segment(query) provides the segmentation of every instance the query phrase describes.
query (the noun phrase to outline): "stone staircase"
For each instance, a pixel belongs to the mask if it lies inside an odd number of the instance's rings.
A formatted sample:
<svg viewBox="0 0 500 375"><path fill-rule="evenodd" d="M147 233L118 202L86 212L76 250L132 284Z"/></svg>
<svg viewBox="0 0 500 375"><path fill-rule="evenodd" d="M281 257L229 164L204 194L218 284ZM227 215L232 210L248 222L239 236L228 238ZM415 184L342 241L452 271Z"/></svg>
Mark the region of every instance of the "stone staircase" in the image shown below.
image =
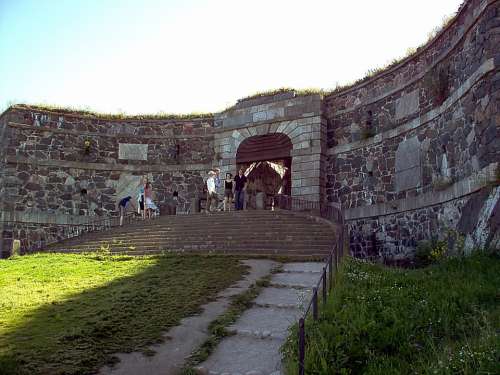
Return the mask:
<svg viewBox="0 0 500 375"><path fill-rule="evenodd" d="M135 255L146 255L167 252L207 252L211 251L219 253L254 255L282 255L302 257L315 257L322 258L329 253L334 242L335 233L329 224L307 217L283 211L237 211L160 217L153 220L142 221L122 227L118 227L102 232L89 233L49 246L46 251L76 253L109 248L112 253Z"/></svg>

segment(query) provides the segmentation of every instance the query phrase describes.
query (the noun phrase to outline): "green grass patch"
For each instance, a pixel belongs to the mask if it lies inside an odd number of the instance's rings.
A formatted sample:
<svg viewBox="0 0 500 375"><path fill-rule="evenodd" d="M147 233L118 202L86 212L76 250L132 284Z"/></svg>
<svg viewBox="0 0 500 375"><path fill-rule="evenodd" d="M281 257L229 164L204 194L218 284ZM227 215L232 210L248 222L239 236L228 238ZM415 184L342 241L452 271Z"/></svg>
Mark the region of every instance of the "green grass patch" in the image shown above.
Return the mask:
<svg viewBox="0 0 500 375"><path fill-rule="evenodd" d="M53 112L53 113L71 116L75 116L85 118L94 118L106 120L171 120L182 120L205 119L209 119L213 118L214 114L210 113L195 112L183 114L179 114L162 112L147 114L142 114L132 115L124 113L104 113L95 111L89 108L65 107L57 105L45 104L12 104L7 110L11 108L16 109Z"/></svg>
<svg viewBox="0 0 500 375"><path fill-rule="evenodd" d="M396 269L362 262L347 258L340 271L335 290L325 306L320 307L320 319L316 322L306 320L306 374L500 374L500 255L478 254L471 257L449 259L422 269L410 270ZM288 374L297 373L297 329L295 325L283 349L287 364Z"/></svg>
<svg viewBox="0 0 500 375"><path fill-rule="evenodd" d="M178 324L181 318L198 312L201 305L214 298L216 294L241 278L247 269L236 259L217 256L191 256L137 257L48 254L37 254L0 261L0 374L80 374L91 373L104 364L116 362L117 358L112 355L118 352L142 351L151 356L148 346L163 341L162 333L167 329Z"/></svg>

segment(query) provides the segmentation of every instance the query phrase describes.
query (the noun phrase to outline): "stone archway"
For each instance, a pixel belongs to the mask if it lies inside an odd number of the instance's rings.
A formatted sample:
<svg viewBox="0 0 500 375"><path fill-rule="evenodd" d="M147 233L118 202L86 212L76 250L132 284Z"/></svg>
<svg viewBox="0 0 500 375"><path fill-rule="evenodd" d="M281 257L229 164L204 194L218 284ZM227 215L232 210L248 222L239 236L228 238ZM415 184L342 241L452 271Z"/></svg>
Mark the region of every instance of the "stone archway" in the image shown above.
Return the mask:
<svg viewBox="0 0 500 375"><path fill-rule="evenodd" d="M214 158L223 174L227 172L236 173L235 167L247 152L239 148L243 144L250 145L255 142L259 144L260 137L269 135L277 138L266 138L269 140L274 139L278 144L285 139L290 140L292 147L289 154L291 162L291 184L290 195L304 200L321 202L325 194L325 182L323 170L325 166L324 146L326 141L326 122L321 116L321 98L317 95L294 97L290 99L270 98L256 100L238 104L233 108L220 114L215 118L214 147ZM272 152L276 145L271 142L268 149L261 152ZM263 159L270 159L274 157L271 153Z"/></svg>
<svg viewBox="0 0 500 375"><path fill-rule="evenodd" d="M256 195L259 193L264 193L265 201L266 206L270 206L273 197L277 194L291 195L291 166L292 162L291 153L293 145L290 139L287 135L280 133L269 134L253 136L246 139L239 145L236 154L236 169L243 167L249 180L247 189L248 195L248 205L250 209L256 206Z"/></svg>

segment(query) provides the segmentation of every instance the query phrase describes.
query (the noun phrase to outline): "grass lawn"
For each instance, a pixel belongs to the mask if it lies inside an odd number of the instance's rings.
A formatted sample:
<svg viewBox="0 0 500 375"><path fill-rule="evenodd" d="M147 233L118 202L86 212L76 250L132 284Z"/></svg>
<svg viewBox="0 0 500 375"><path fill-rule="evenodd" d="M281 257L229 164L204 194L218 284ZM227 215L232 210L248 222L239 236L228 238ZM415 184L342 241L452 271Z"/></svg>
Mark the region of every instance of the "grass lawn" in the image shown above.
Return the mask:
<svg viewBox="0 0 500 375"><path fill-rule="evenodd" d="M320 306L320 318L318 322L306 321L306 374L500 374L500 255L478 254L466 259L450 259L423 269L411 270L394 269L347 259L338 276L337 287L325 306ZM295 326L283 350L287 360L288 374L295 374L297 370L297 332Z"/></svg>
<svg viewBox="0 0 500 375"><path fill-rule="evenodd" d="M146 351L147 346L161 341L161 333L178 323L181 318L199 311L200 305L214 298L217 293L242 277L246 270L235 258L212 256L187 256L141 257L38 254L0 261L0 374L90 374L103 364L115 361L112 353L140 350Z"/></svg>

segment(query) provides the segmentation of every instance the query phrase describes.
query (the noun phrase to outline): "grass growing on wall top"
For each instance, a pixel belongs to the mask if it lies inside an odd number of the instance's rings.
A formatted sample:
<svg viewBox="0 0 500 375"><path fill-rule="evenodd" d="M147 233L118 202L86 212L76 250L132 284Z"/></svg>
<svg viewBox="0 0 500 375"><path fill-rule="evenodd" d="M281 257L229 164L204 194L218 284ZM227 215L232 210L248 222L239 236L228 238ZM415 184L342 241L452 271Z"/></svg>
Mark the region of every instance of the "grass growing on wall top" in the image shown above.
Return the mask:
<svg viewBox="0 0 500 375"><path fill-rule="evenodd" d="M165 119L182 120L212 118L214 113L199 113L195 112L186 114L176 114L161 112L150 114L146 114L128 115L124 113L102 113L94 111L90 109L85 109L73 107L64 107L56 105L44 104L14 104L9 108L37 111L46 111L53 112L64 115L71 115L86 118L95 118L107 120L158 120Z"/></svg>
<svg viewBox="0 0 500 375"><path fill-rule="evenodd" d="M307 320L306 325L306 374L500 374L500 259L499 255L478 254L469 258L449 259L423 269L411 270L393 269L348 258L340 273L336 289L325 307L320 307L320 318L317 323ZM295 327L284 348L290 375L297 372L297 336Z"/></svg>
<svg viewBox="0 0 500 375"><path fill-rule="evenodd" d="M116 361L114 353L141 350L146 352L149 345L162 341L162 332L175 325L185 316L198 312L200 305L210 300L221 290L240 278L246 269L236 259L216 256L175 256L153 257L93 256L62 254L39 254L0 261L0 374L52 374L83 374L92 373L102 365Z"/></svg>

